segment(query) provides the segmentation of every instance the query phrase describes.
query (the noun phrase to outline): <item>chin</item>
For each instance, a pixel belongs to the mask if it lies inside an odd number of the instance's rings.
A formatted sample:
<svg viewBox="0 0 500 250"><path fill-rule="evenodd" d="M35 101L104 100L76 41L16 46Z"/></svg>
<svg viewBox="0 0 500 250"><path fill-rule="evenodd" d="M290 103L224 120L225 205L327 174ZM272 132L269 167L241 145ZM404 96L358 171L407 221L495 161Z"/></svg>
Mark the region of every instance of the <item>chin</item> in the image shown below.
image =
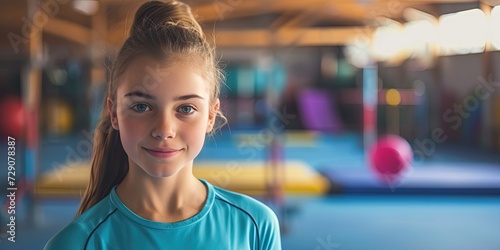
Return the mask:
<svg viewBox="0 0 500 250"><path fill-rule="evenodd" d="M152 177L157 178L163 178L175 176L182 168L170 168L163 166L158 166L158 168L154 169L143 169L146 173Z"/></svg>

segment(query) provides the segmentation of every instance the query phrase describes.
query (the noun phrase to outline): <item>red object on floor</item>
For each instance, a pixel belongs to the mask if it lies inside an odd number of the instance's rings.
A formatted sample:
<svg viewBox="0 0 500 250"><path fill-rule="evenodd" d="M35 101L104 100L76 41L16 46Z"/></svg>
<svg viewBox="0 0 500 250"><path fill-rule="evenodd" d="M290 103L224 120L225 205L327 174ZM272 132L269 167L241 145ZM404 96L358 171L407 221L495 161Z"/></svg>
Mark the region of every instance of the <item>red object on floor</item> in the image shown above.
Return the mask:
<svg viewBox="0 0 500 250"><path fill-rule="evenodd" d="M6 136L10 136L18 139L22 136L24 123L25 123L24 114L24 110L21 98L14 96L8 96L1 99L0 102L0 112L3 116L3 120L0 124L0 133Z"/></svg>
<svg viewBox="0 0 500 250"><path fill-rule="evenodd" d="M408 169L413 161L413 153L410 144L404 139L395 135L387 135L382 137L373 144L369 151L369 157L370 165L373 171L386 182L392 183L396 181L401 177L401 173Z"/></svg>

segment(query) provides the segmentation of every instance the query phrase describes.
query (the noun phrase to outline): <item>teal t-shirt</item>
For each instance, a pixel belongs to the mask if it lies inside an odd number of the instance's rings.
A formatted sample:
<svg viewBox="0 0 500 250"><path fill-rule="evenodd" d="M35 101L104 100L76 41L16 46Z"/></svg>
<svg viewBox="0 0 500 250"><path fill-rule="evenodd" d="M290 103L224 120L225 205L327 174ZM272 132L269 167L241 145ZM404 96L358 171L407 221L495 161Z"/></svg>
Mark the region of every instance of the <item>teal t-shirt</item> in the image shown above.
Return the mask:
<svg viewBox="0 0 500 250"><path fill-rule="evenodd" d="M201 180L207 188L208 192L206 201L201 211L192 217L182 221L171 223L156 222L142 218L126 207L119 198L114 187L108 196L96 204L51 238L44 248L45 250L78 249L138 249L142 250L157 249L260 249L281 249L281 242L277 217L271 209L260 202L248 196L231 192L212 185L205 180Z"/></svg>

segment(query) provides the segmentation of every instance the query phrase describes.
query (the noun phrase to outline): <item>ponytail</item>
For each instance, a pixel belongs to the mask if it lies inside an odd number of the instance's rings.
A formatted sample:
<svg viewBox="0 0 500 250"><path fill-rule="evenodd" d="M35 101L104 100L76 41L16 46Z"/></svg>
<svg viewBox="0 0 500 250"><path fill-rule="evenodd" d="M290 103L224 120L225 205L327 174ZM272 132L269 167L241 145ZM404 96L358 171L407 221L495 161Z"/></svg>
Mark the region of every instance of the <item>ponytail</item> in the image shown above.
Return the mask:
<svg viewBox="0 0 500 250"><path fill-rule="evenodd" d="M115 130L111 125L110 117L106 107L106 103L104 103L102 116L95 131L94 140L93 158L91 166L90 180L76 215L77 217L108 195L113 187L122 182L128 171L128 157L121 143L119 131Z"/></svg>

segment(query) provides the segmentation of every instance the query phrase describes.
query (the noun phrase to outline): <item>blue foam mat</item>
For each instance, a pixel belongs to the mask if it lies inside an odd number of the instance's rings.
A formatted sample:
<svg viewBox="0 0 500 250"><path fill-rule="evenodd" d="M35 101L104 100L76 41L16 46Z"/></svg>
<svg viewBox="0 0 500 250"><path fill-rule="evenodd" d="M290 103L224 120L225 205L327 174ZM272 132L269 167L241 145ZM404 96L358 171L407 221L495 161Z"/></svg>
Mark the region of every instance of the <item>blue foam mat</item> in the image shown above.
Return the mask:
<svg viewBox="0 0 500 250"><path fill-rule="evenodd" d="M324 175L332 182L332 188L331 193L353 193L366 194L370 193L385 194L461 194L485 194L489 195L500 194L500 165L481 163L435 163L416 167L412 167L409 171L401 174L396 182L390 183L377 175L367 168L343 169L342 170L325 168L320 172Z"/></svg>

